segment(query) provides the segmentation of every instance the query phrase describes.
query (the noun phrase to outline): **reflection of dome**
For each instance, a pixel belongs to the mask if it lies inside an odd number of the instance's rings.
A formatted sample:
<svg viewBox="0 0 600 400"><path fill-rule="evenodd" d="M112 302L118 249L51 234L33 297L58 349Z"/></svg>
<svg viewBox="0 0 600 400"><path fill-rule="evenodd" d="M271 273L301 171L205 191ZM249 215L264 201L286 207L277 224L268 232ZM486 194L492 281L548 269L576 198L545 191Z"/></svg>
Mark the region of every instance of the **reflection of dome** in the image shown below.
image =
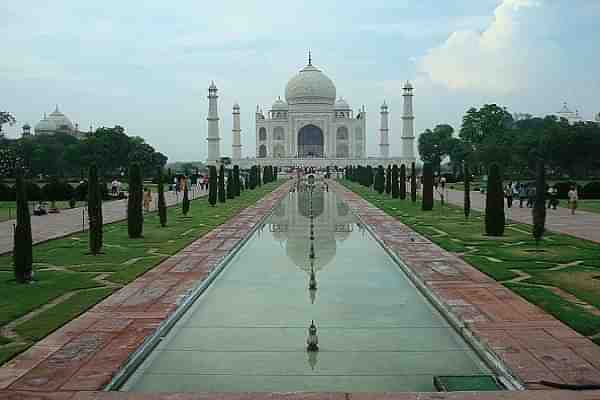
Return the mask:
<svg viewBox="0 0 600 400"><path fill-rule="evenodd" d="M297 74L289 80L286 87L285 96L286 100L289 104L314 103L323 103L333 105L336 98L336 89L334 84L331 79L310 63Z"/></svg>
<svg viewBox="0 0 600 400"><path fill-rule="evenodd" d="M310 261L309 257L310 243L305 232L298 232L297 234L289 237L286 243L286 251L287 255L296 266L306 271L310 271ZM314 248L316 257L314 261L315 270L320 270L334 259L337 247L335 238L330 234L326 236L319 236L317 231L314 243Z"/></svg>
<svg viewBox="0 0 600 400"><path fill-rule="evenodd" d="M55 110L48 116L48 120L56 126L56 130L65 131L72 131L74 128L72 123L64 114L59 111L58 106L56 106Z"/></svg>
<svg viewBox="0 0 600 400"><path fill-rule="evenodd" d="M301 215L307 218L311 217L310 216L309 209L309 202L310 194L308 189L298 193L297 199L298 205L298 209ZM319 216L323 213L324 209L324 197L323 192L319 190L315 190L312 197L313 213L315 218Z"/></svg>
<svg viewBox="0 0 600 400"><path fill-rule="evenodd" d="M340 97L335 103L334 108L336 110L350 110L350 106L349 105L344 99Z"/></svg>
<svg viewBox="0 0 600 400"><path fill-rule="evenodd" d="M273 111L283 110L286 111L288 110L288 106L287 103L280 99L282 98L278 97L278 99L273 103L272 108Z"/></svg>

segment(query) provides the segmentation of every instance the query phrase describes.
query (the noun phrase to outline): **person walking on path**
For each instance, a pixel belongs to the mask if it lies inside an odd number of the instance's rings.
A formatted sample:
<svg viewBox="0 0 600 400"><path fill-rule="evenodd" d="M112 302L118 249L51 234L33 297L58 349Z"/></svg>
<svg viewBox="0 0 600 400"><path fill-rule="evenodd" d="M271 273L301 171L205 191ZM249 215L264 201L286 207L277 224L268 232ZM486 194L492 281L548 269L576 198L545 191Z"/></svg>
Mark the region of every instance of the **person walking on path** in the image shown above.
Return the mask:
<svg viewBox="0 0 600 400"><path fill-rule="evenodd" d="M512 186L510 183L505 187L504 192L505 196L507 205L507 208L511 209L513 202L513 191Z"/></svg>
<svg viewBox="0 0 600 400"><path fill-rule="evenodd" d="M145 211L148 212L150 211L150 205L152 200L152 196L151 192L149 188L146 188L143 198L143 206Z"/></svg>
<svg viewBox="0 0 600 400"><path fill-rule="evenodd" d="M571 214L574 215L577 207L578 199L578 194L577 190L575 186L572 186L568 193L569 209L571 210Z"/></svg>

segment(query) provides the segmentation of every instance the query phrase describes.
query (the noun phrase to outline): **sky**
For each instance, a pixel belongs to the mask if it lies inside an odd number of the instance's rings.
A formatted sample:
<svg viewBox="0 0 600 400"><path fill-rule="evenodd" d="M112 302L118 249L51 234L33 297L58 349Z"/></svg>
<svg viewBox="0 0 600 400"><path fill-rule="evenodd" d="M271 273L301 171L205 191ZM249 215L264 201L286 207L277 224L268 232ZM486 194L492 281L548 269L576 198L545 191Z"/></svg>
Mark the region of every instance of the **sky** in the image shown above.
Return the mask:
<svg viewBox="0 0 600 400"><path fill-rule="evenodd" d="M154 0L86 2L74 0L7 0L0 2L0 109L12 112L18 120L17 126L3 128L8 137L19 137L22 123L35 124L58 104L62 112L82 127L124 125L128 134L140 136L173 161L206 160L207 88L213 79L219 89L221 155L231 155L232 105L237 101L241 105L242 156L255 156L254 112L258 103L266 112L278 96L283 96L287 81L307 63L308 48L312 51L314 63L335 82L338 96L344 97L355 110L365 104L367 112L367 154L378 155L379 106L385 99L390 109L390 155L400 156L402 85L408 79L414 84L415 133L449 122L457 131L466 109L492 102L507 107L510 112L525 112L541 116L558 111L564 102L590 120L600 111L600 51L600 0L407 0L283 1L279 0L159 1Z"/></svg>

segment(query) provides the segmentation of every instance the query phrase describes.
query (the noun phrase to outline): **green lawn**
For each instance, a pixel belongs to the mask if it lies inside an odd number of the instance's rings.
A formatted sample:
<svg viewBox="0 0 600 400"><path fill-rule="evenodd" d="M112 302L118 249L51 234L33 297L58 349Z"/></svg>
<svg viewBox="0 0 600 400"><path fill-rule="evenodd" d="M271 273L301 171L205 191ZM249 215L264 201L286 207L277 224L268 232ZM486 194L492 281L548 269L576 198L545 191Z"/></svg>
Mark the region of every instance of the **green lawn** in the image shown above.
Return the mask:
<svg viewBox="0 0 600 400"><path fill-rule="evenodd" d="M6 221L10 219L14 219L16 212L16 203L13 201L0 201L0 222ZM68 201L57 201L56 206L60 209L66 209L70 208ZM77 202L76 207L80 207L85 205L85 202ZM35 202L31 202L30 207L32 210L35 205Z"/></svg>
<svg viewBox="0 0 600 400"><path fill-rule="evenodd" d="M126 222L104 225L104 253L96 256L88 254L88 233L80 233L34 246L34 282L26 285L17 284L13 279L11 254L0 257L0 327L52 302L57 303L30 320L17 324L15 330L21 338L9 342L6 338L0 337L0 364L23 350L88 309L115 290L93 279L103 272L108 281L121 285L125 285L152 268L169 256L176 253L189 244L266 195L284 181L264 185L252 191L246 190L238 197L212 208L205 197L192 201L188 216L183 217L180 206L168 208L168 227L160 227L157 213L146 214L144 220L144 238L132 240L128 238Z"/></svg>
<svg viewBox="0 0 600 400"><path fill-rule="evenodd" d="M392 199L386 194L381 195L358 184L346 181L340 182L373 204L411 227L448 251L459 253L467 262L543 309L584 335L591 336L600 334L600 316L592 308L600 309L600 245L570 236L547 232L542 242L537 246L531 235L531 226L523 224L506 225L505 236L498 238L484 236L484 219L481 213L472 211L470 219L466 221L462 208L436 203L433 211L422 212L420 201L413 203L409 200ZM516 282L510 281L522 275L518 273L530 275L530 278ZM554 288L561 289L565 294L561 297ZM583 306L578 302L585 302L593 308ZM578 301L574 303L569 295L575 296ZM571 263L577 263L572 266L564 266Z"/></svg>
<svg viewBox="0 0 600 400"><path fill-rule="evenodd" d="M600 213L600 200L579 200L578 203L578 210L582 210L590 212L599 213Z"/></svg>

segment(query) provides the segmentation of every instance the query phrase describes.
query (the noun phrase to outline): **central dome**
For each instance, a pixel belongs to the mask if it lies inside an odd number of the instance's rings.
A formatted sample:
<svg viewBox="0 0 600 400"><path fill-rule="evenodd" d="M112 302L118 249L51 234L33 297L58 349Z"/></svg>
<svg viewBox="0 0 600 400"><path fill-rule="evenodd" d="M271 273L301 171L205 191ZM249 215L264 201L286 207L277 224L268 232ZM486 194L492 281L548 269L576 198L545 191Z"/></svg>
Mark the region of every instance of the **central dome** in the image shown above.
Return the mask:
<svg viewBox="0 0 600 400"><path fill-rule="evenodd" d="M333 105L336 98L336 88L331 79L310 63L301 70L295 76L291 78L287 84L285 92L285 96L287 103L291 105L298 104L326 104Z"/></svg>

